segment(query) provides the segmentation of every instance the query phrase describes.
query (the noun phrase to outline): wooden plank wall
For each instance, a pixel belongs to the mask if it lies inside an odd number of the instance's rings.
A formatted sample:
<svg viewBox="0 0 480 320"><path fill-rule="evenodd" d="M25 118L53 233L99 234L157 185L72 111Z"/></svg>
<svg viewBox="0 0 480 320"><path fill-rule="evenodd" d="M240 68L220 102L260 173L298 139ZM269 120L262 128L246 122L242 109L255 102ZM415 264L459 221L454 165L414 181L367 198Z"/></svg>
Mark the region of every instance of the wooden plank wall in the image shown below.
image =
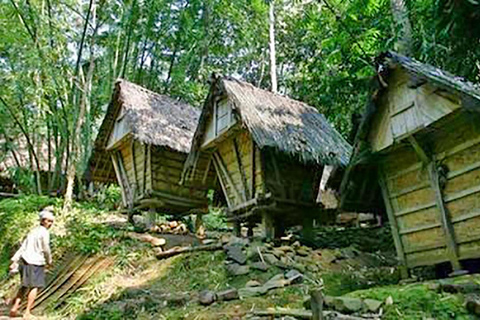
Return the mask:
<svg viewBox="0 0 480 320"><path fill-rule="evenodd" d="M459 108L460 99L428 83L420 85L415 85L411 75L404 70L399 68L392 71L392 73L388 78L388 87L382 95L377 103L378 107L377 113L373 121L369 139L373 150L379 151L391 146L394 142L399 141L411 134L431 124Z"/></svg>
<svg viewBox="0 0 480 320"><path fill-rule="evenodd" d="M185 185L180 185L181 175L183 170L183 166L187 156L187 154L160 147L152 147L151 163L152 167L152 186L154 192L159 192L158 197L162 198L160 193L165 194L165 198L171 198L181 202L185 203L184 207L206 206L207 202L207 193L208 189L206 185L197 182L201 180L198 175L193 181ZM202 167L206 167L206 159L200 159L198 164ZM160 199L168 204L169 199ZM176 207L176 204L171 203L169 206ZM198 170L203 174L205 170Z"/></svg>
<svg viewBox="0 0 480 320"><path fill-rule="evenodd" d="M254 144L250 135L246 130L241 130L230 137L218 143L216 147L216 151L217 155L214 164L229 206L229 209L236 207L259 195L263 195L265 191L263 187L263 181L261 159L260 151ZM222 162L226 170L222 170L218 162Z"/></svg>
<svg viewBox="0 0 480 320"><path fill-rule="evenodd" d="M453 115L446 121L433 128L430 134L424 136L423 144L428 146L437 162L437 166L442 165L448 168L447 180L443 192L444 200L454 232L454 237L458 250L458 259L480 258L480 132L479 127L480 120L477 115L473 119L471 114L460 113L459 115ZM392 207L401 241L401 250L405 255L407 267L432 264L449 261L446 235L442 226L440 212L434 191L426 165L419 160L411 146L406 144L392 151L383 161L383 172L388 191L388 200Z"/></svg>

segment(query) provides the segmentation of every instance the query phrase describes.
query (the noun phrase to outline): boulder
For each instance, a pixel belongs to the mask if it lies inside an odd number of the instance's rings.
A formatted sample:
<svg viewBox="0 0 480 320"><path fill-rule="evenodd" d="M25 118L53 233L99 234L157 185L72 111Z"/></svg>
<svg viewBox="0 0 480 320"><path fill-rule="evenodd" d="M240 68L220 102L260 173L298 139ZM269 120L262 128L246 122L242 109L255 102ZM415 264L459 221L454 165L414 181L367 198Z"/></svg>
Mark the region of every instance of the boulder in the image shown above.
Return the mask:
<svg viewBox="0 0 480 320"><path fill-rule="evenodd" d="M209 305L216 301L216 296L214 292L207 290L203 290L205 291L201 291L199 295L199 300L200 304L205 305Z"/></svg>
<svg viewBox="0 0 480 320"><path fill-rule="evenodd" d="M251 264L251 268L263 271L267 271L269 267L269 265L265 263L261 262L256 262Z"/></svg>
<svg viewBox="0 0 480 320"><path fill-rule="evenodd" d="M244 266L234 263L226 266L227 270L228 273L232 275L237 276L248 274L250 271L250 267L246 265L242 265Z"/></svg>
<svg viewBox="0 0 480 320"><path fill-rule="evenodd" d="M256 287L261 286L261 283L255 280L249 280L246 284L245 286L248 287Z"/></svg>
<svg viewBox="0 0 480 320"><path fill-rule="evenodd" d="M264 259L267 263L273 265L275 265L280 261L272 254L267 253L263 255Z"/></svg>
<svg viewBox="0 0 480 320"><path fill-rule="evenodd" d="M249 243L249 242L248 238L242 238L233 236L229 238L228 245L231 246L238 246L243 247L248 245Z"/></svg>
<svg viewBox="0 0 480 320"><path fill-rule="evenodd" d="M260 296L266 294L267 290L268 291L265 287L261 286L257 287L248 287L242 288L238 290L239 295L241 298L252 297Z"/></svg>
<svg viewBox="0 0 480 320"><path fill-rule="evenodd" d="M295 252L295 250L290 246L280 246L282 247L278 247L278 249L284 252Z"/></svg>
<svg viewBox="0 0 480 320"><path fill-rule="evenodd" d="M361 299L346 297L331 297L325 296L324 302L327 307L332 308L337 311L344 313L352 313L362 311L364 308L364 304Z"/></svg>
<svg viewBox="0 0 480 320"><path fill-rule="evenodd" d="M365 299L363 301L367 308L369 312L375 312L375 314L379 310L383 303L384 302L372 299Z"/></svg>
<svg viewBox="0 0 480 320"><path fill-rule="evenodd" d="M305 257L310 255L310 252L307 251L301 248L300 248L296 250L296 253L301 256Z"/></svg>
<svg viewBox="0 0 480 320"><path fill-rule="evenodd" d="M268 290L276 289L277 288L281 288L289 284L289 281L285 279L284 275L283 274L279 274L273 277L262 286Z"/></svg>
<svg viewBox="0 0 480 320"><path fill-rule="evenodd" d="M285 278L287 279L290 284L297 284L302 282L304 277L303 274L298 271L294 269L291 270L285 274Z"/></svg>
<svg viewBox="0 0 480 320"><path fill-rule="evenodd" d="M247 260L247 256L243 253L241 247L237 246L227 245L229 246L225 246L226 253L228 258L240 264L245 264Z"/></svg>
<svg viewBox="0 0 480 320"><path fill-rule="evenodd" d="M233 288L231 289L226 290L218 292L217 292L216 296L218 301L225 301L234 300L239 298L239 295L237 289Z"/></svg>
<svg viewBox="0 0 480 320"><path fill-rule="evenodd" d="M279 259L285 255L285 252L276 248L275 247L272 251L273 255L277 258Z"/></svg>

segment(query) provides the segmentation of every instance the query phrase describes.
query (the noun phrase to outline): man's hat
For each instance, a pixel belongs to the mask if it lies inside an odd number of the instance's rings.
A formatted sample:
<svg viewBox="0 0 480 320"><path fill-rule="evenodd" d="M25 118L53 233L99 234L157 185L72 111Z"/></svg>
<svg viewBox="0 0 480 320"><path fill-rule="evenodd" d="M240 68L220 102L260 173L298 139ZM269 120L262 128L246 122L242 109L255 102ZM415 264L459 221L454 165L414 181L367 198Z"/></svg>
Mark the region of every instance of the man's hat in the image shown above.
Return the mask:
<svg viewBox="0 0 480 320"><path fill-rule="evenodd" d="M53 221L54 220L54 216L52 212L47 210L42 210L39 214L40 221L41 220L46 219L48 219Z"/></svg>

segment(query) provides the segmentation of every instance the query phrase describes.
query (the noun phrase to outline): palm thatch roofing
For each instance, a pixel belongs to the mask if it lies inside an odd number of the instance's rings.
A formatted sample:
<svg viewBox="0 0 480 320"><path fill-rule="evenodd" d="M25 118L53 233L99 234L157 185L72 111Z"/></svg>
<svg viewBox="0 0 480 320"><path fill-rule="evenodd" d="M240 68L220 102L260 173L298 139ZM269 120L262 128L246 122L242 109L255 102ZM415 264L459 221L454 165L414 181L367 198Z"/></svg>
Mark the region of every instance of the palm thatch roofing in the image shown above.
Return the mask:
<svg viewBox="0 0 480 320"><path fill-rule="evenodd" d="M395 69L400 68L408 72L417 85L428 82L448 92L457 94L461 99L461 107L478 112L480 111L480 85L468 81L431 65L420 62L416 60L391 51L387 51L379 55L376 60L377 75L372 80L372 91L370 99L367 103L366 109L354 141L353 153L343 178L340 190L342 196L341 203L341 207L346 210L352 210L359 209L347 205L347 202L353 202L348 198L358 196L357 190L348 190L353 180L358 180L371 179L372 181L370 190L378 190L378 186L375 186L376 172L371 171L375 169L374 160L375 157L371 153L370 147L367 142L367 138L370 131L374 116L378 110L380 98L385 92L387 88L389 74ZM374 197L377 204L382 200L378 197ZM365 210L371 210L371 206Z"/></svg>
<svg viewBox="0 0 480 320"><path fill-rule="evenodd" d="M232 107L238 116L243 127L250 132L256 144L259 148L271 147L279 151L293 156L303 162L312 162L344 166L348 163L351 151L351 147L343 137L327 122L326 118L314 108L302 102L291 99L287 97L258 88L248 83L229 77L222 77L213 75L210 92L205 103L197 130L195 134L192 149L186 164L186 168L193 165L198 154L206 130L207 120L212 114L214 97L228 98L232 103Z"/></svg>
<svg viewBox="0 0 480 320"><path fill-rule="evenodd" d="M105 156L105 150L119 113L123 107L124 116L130 128L133 139L146 144L165 147L178 152L186 153L190 150L192 140L200 115L200 110L176 99L153 92L133 83L121 79L116 82L114 92L96 140L90 163L91 176L95 181L95 165L102 160L98 158ZM112 164L109 163L111 175L108 177L115 179Z"/></svg>

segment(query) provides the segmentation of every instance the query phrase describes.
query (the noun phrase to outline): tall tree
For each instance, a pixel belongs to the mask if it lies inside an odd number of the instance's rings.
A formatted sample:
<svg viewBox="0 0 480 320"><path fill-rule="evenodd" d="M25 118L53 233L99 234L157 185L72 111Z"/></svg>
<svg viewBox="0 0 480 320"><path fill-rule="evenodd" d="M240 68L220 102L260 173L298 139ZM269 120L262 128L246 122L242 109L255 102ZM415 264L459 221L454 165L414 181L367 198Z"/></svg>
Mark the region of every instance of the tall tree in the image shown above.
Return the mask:
<svg viewBox="0 0 480 320"><path fill-rule="evenodd" d="M392 13L393 15L396 29L397 39L396 50L400 53L406 55L410 55L412 52L412 28L409 17L408 10L405 0L390 0Z"/></svg>

